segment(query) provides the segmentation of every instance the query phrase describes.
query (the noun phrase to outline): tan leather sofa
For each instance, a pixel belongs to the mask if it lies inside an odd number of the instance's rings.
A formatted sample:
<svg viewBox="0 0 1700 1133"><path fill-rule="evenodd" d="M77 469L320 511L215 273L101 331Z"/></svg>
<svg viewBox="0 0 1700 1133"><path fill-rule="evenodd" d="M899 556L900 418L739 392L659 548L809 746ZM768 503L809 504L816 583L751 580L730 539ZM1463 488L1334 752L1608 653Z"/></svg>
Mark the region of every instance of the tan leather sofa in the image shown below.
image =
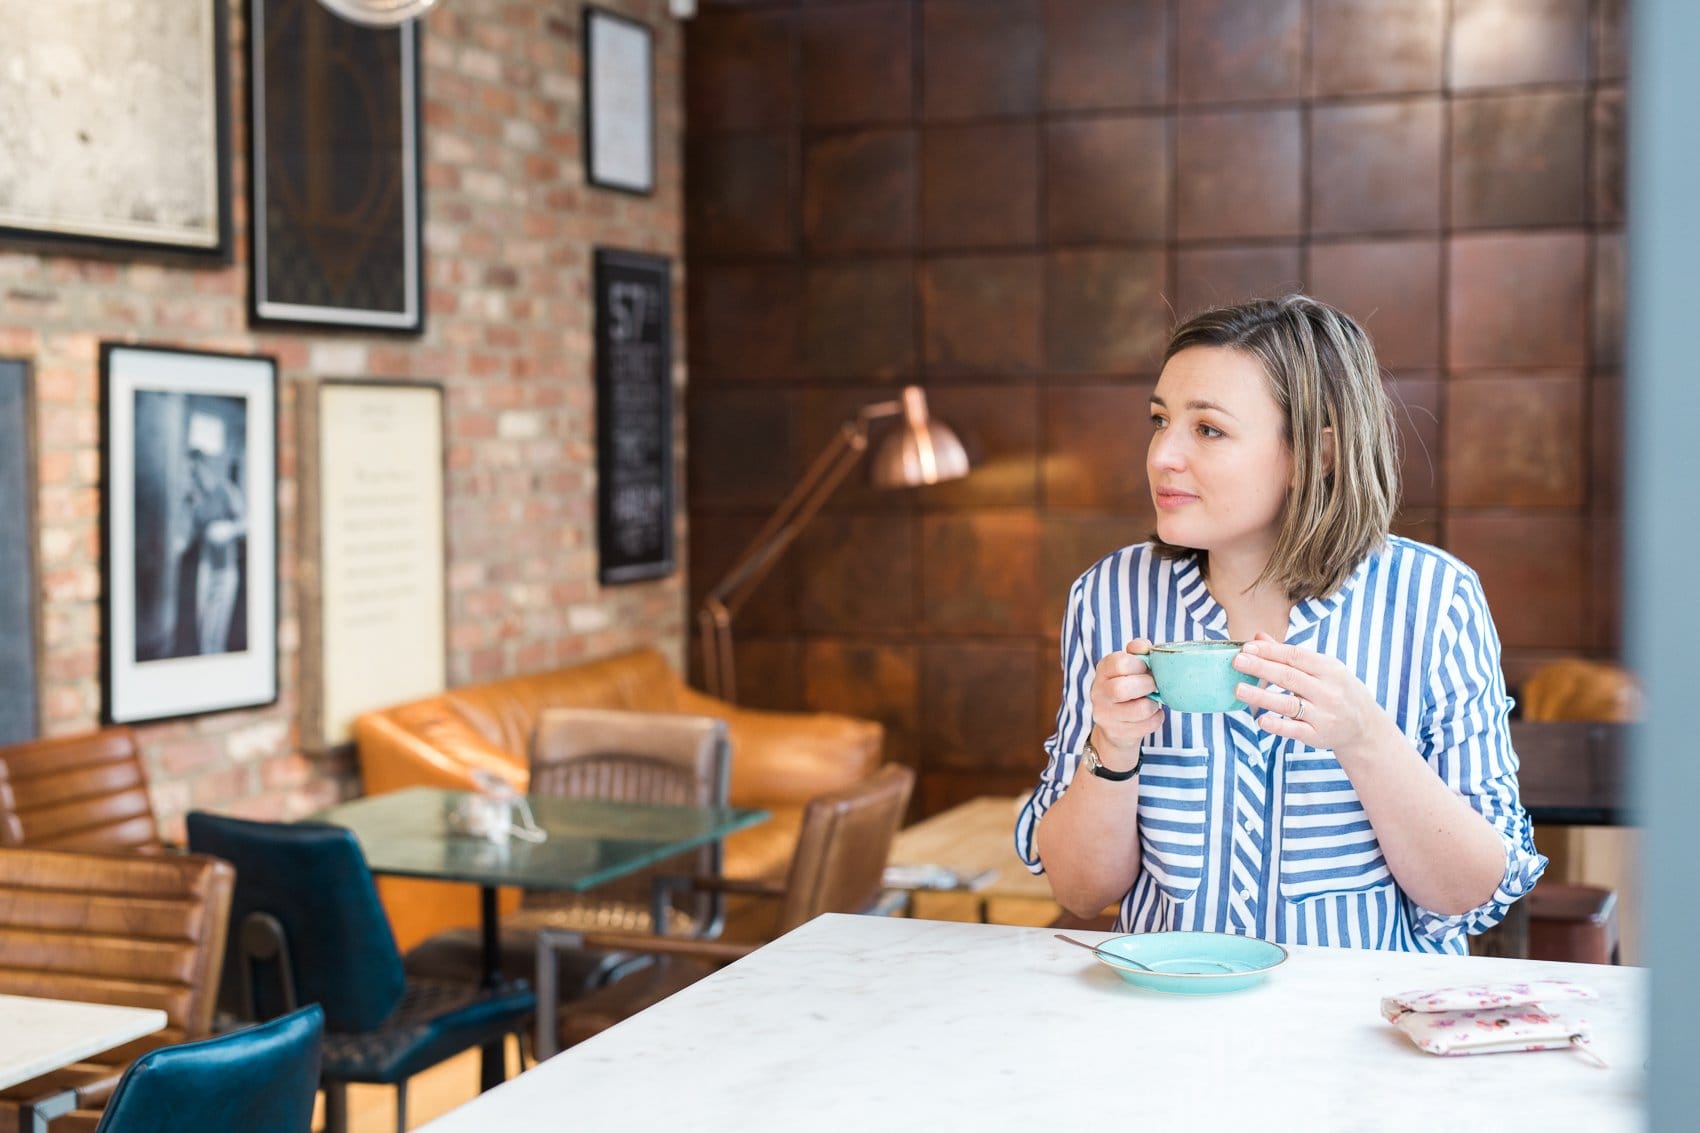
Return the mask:
<svg viewBox="0 0 1700 1133"><path fill-rule="evenodd" d="M770 810L771 820L726 840L725 872L734 877L783 879L792 856L806 803L814 796L848 786L871 774L880 763L884 729L875 722L829 713L787 713L741 708L688 688L663 655L652 648L640 650L568 668L453 689L425 699L361 715L354 724L362 782L368 795L421 785L463 789L470 787L473 768L497 773L523 789L527 782L529 746L539 713L551 707L595 707L711 715L727 720L732 747L730 798L732 805ZM379 883L400 946L405 949L446 927L477 924L477 895L473 887L387 878Z"/></svg>

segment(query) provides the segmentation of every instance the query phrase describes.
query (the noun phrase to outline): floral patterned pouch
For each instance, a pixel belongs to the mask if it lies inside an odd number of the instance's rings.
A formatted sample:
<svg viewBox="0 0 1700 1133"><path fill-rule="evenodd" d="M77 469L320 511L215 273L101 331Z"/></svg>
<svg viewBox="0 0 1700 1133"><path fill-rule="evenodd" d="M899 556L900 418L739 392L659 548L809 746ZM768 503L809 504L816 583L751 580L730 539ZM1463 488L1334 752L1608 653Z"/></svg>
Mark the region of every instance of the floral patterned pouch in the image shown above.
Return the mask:
<svg viewBox="0 0 1700 1133"><path fill-rule="evenodd" d="M1591 990L1561 979L1476 985L1408 992L1381 999L1381 1015L1400 1029L1422 1050L1442 1056L1574 1048L1604 1066L1604 1061L1590 1049L1589 1021L1573 1013L1563 1015L1550 1009L1547 1004L1565 1001L1584 1001L1596 998Z"/></svg>

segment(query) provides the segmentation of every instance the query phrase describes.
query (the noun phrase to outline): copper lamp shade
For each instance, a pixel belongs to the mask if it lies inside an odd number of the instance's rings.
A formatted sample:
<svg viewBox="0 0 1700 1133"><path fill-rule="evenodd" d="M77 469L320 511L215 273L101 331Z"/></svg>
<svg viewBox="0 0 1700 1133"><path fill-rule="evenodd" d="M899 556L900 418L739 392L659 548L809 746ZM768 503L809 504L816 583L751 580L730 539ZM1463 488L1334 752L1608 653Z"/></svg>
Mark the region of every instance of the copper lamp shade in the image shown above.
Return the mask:
<svg viewBox="0 0 1700 1133"><path fill-rule="evenodd" d="M961 441L948 426L930 416L923 389L910 385L903 390L901 399L869 404L841 426L831 443L816 459L720 581L708 594L698 615L703 653L706 692L724 699L736 700L731 624L733 617L783 553L867 451L871 422L902 414L903 424L882 440L872 460L869 479L880 488L908 488L966 477L971 466Z"/></svg>
<svg viewBox="0 0 1700 1133"><path fill-rule="evenodd" d="M908 386L903 392L904 426L883 441L873 455L870 470L870 482L881 488L911 487L938 483L965 477L969 470L968 457L960 440L948 426L929 415L924 392L919 386Z"/></svg>

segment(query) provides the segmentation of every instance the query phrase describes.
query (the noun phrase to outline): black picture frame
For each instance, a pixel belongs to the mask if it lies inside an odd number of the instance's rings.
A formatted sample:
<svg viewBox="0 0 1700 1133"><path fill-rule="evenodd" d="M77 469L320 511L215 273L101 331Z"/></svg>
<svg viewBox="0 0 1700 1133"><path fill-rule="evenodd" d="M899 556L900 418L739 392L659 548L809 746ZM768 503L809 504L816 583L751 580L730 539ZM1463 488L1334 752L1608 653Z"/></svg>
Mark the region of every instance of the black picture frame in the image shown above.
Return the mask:
<svg viewBox="0 0 1700 1133"><path fill-rule="evenodd" d="M250 127L250 320L256 325L308 325L420 334L425 326L422 152L419 19L391 28L367 27L338 17L315 0L247 0L250 17L249 115Z"/></svg>
<svg viewBox="0 0 1700 1133"><path fill-rule="evenodd" d="M599 248L594 251L593 282L597 453L598 577L605 586L667 577L675 569L671 263L667 259L633 251Z"/></svg>
<svg viewBox="0 0 1700 1133"><path fill-rule="evenodd" d="M101 343L101 535L102 559L103 723L125 724L273 704L278 698L277 384L274 358L111 343Z"/></svg>
<svg viewBox="0 0 1700 1133"><path fill-rule="evenodd" d="M40 729L40 704L36 665L39 654L40 631L37 580L40 576L34 502L36 490L33 400L30 365L25 359L0 357L0 746L36 738Z"/></svg>
<svg viewBox="0 0 1700 1133"><path fill-rule="evenodd" d="M152 0L152 19L129 21L120 35L112 29L113 13L102 5L41 4L38 0L0 0L0 30L22 49L8 53L8 74L0 77L0 134L16 141L0 149L0 237L41 242L70 252L82 247L162 252L227 263L232 259L228 17L225 0Z"/></svg>
<svg viewBox="0 0 1700 1133"><path fill-rule="evenodd" d="M642 196L654 193L656 168L653 30L648 25L605 9L587 5L584 9L582 48L583 53L584 159L587 184Z"/></svg>

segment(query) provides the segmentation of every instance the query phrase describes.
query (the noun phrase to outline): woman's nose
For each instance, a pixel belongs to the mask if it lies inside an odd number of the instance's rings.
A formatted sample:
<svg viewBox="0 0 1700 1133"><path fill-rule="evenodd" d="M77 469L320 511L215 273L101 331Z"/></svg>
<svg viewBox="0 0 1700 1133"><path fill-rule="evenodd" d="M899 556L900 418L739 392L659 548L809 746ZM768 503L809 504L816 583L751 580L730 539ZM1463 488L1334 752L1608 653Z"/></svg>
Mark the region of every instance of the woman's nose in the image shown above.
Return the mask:
<svg viewBox="0 0 1700 1133"><path fill-rule="evenodd" d="M1173 470L1181 467L1184 463L1183 446L1177 442L1172 433L1165 430L1157 432L1153 435L1148 453L1148 463L1153 467Z"/></svg>

